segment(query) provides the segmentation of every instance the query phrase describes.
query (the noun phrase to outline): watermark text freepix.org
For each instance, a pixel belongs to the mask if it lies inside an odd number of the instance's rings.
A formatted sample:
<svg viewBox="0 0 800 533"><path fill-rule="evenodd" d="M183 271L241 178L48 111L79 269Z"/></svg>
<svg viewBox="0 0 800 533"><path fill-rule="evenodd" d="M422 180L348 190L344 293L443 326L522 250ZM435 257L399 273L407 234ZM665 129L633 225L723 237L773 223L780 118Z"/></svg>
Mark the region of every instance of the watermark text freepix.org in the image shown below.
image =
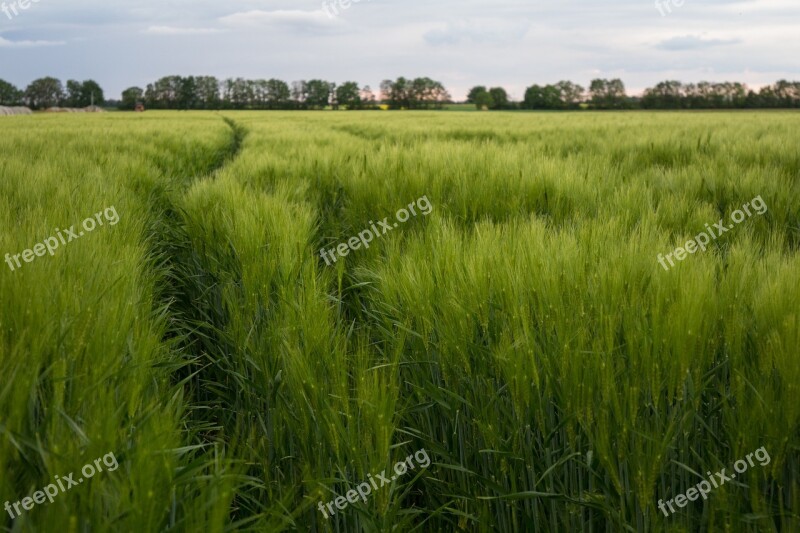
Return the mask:
<svg viewBox="0 0 800 533"><path fill-rule="evenodd" d="M4 508L8 512L12 519L19 517L22 513L20 506L26 511L31 510L37 504L41 504L48 500L52 504L55 497L61 492L65 492L73 487L82 483L96 474L103 471L102 465L104 464L109 472L115 471L119 465L113 451L101 457L83 466L81 473L84 477L79 478L77 481L73 479L74 472L60 478L57 474L55 477L55 482L48 485L42 489L34 492L30 495L12 504L8 501L5 502Z"/></svg>
<svg viewBox="0 0 800 533"><path fill-rule="evenodd" d="M386 478L386 469L375 476L368 474L369 481L366 481L358 485L356 489L350 490L346 493L346 497L340 496L325 504L318 502L318 510L323 513L326 520L335 514L334 505L338 510L343 510L347 507L348 503L355 504L360 497L366 504L367 498L373 490L377 490L390 483L408 472L408 470L415 470L414 459L422 469L430 467L431 461L425 449L421 449L403 460L394 465L394 475L390 478ZM380 488L376 481L376 477L380 482Z"/></svg>
<svg viewBox="0 0 800 533"><path fill-rule="evenodd" d="M749 453L746 457L747 460L741 459L736 461L733 466L735 473L732 473L728 476L725 469L715 473L707 472L708 480L701 481L694 487L688 489L685 494L680 494L674 498L667 501L659 500L658 505L659 509L667 516L671 513L677 512L673 506L673 502L680 508L685 507L689 501L696 501L700 495L704 500L708 500L708 495L712 490L720 487L726 482L736 478L736 474L742 474L746 472L748 468L754 466L753 455L762 467L768 465L771 459L765 447L761 447L753 453ZM670 507L668 514L666 507Z"/></svg>
<svg viewBox="0 0 800 533"><path fill-rule="evenodd" d="M685 4L685 0L655 0L655 7L660 13L662 17L668 14L672 13L671 4L677 7L681 7ZM666 8L666 13L664 12Z"/></svg>
<svg viewBox="0 0 800 533"><path fill-rule="evenodd" d="M30 2L37 3L41 0L17 0L10 2L10 6L4 1L0 6L0 10L4 12L9 19L13 19L12 14L12 11L14 16L18 16L19 14L17 7L23 10L29 9L32 3Z"/></svg>
<svg viewBox="0 0 800 533"><path fill-rule="evenodd" d="M708 244L723 234L733 229L736 224L740 224L748 217L752 217L754 213L750 211L750 207L756 209L755 214L762 215L768 211L768 207L761 197L759 196L749 202L744 204L741 210L734 211L731 215L732 223L726 226L724 219L720 219L713 227L717 232L716 236L710 224L705 224L707 232L702 232L686 243L685 248L680 247L669 253L664 256L658 253L657 260L667 272L670 268L676 266L671 257L674 255L675 259L682 262L687 256L687 252L692 255L699 249L705 251ZM669 262L670 267L667 266L665 259Z"/></svg>
<svg viewBox="0 0 800 533"><path fill-rule="evenodd" d="M60 245L64 245L84 235L84 231L76 232L74 224L68 229L60 230L56 227L55 232L59 238L52 236L24 251L20 253L13 255L6 253L5 260L12 272L17 268L21 268L20 256L24 262L28 263L32 262L35 258L43 256L47 253L53 256L56 250ZM116 225L119 221L119 216L114 206L112 206L102 211L98 212L92 217L85 219L82 224L83 229L87 232L93 231L98 225L103 226L103 216L110 226Z"/></svg>
<svg viewBox="0 0 800 533"><path fill-rule="evenodd" d="M387 217L377 223L382 232L370 221L371 228L361 232L357 237L353 237L345 243L341 243L336 247L329 250L321 249L319 253L329 267L332 264L328 257L329 253L334 263L338 261L337 254L342 257L349 255L350 251L359 249L363 245L364 249L369 249L369 243L373 241L375 237L381 237L390 231L398 227L400 223L404 223L408 221L411 215L417 216L415 206L419 208L422 215L427 216L432 212L433 208L426 195L408 205L408 210L404 208L400 209L396 214L397 221L393 225L389 223L389 218Z"/></svg>
<svg viewBox="0 0 800 533"><path fill-rule="evenodd" d="M337 10L337 6L343 10L349 9L351 6L351 4L356 4L362 1L371 1L369 0L333 0L329 2L326 1L322 3L322 8L325 13L332 19L339 15L339 11Z"/></svg>

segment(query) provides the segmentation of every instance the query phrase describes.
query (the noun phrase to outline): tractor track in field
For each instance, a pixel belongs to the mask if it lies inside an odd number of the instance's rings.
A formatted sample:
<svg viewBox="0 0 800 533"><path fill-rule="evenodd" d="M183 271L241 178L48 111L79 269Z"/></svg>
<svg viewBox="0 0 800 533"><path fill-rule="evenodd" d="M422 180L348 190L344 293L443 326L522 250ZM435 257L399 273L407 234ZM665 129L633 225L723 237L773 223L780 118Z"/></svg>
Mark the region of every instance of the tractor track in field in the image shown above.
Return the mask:
<svg viewBox="0 0 800 533"><path fill-rule="evenodd" d="M191 422L185 427L193 427L193 433L186 437L194 444L207 444L216 440L223 427L221 415L228 395L236 393L222 386L225 366L234 347L223 333L229 317L221 304L222 296L218 280L201 250L196 249L188 230L188 218L181 205L183 197L191 186L199 181L212 179L238 157L248 130L227 117L221 117L231 130L230 141L220 149L212 164L201 173L189 179L168 180L165 185L152 192L150 226L147 231L150 238L151 267L157 274L154 303L154 313L165 318L166 328L163 340L173 353L172 384L184 388L187 414Z"/></svg>

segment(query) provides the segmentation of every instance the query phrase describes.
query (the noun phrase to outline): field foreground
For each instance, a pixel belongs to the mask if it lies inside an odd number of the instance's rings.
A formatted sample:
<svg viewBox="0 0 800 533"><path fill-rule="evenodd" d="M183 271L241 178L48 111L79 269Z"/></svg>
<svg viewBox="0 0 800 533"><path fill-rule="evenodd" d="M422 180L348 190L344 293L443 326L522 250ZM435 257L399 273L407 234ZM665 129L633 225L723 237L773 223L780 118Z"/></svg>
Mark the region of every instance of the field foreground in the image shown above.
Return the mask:
<svg viewBox="0 0 800 533"><path fill-rule="evenodd" d="M0 123L0 253L6 257L0 275L0 359L6 375L0 387L0 503L22 501L22 514L6 510L6 531L697 531L798 531L800 522L800 113L584 113L578 114L149 112L129 114L4 117ZM23 499L72 472L85 481L30 509ZM361 496L347 496L382 473L395 478ZM101 461L92 477L81 468L113 453L118 469ZM690 239L706 248L688 252Z"/></svg>

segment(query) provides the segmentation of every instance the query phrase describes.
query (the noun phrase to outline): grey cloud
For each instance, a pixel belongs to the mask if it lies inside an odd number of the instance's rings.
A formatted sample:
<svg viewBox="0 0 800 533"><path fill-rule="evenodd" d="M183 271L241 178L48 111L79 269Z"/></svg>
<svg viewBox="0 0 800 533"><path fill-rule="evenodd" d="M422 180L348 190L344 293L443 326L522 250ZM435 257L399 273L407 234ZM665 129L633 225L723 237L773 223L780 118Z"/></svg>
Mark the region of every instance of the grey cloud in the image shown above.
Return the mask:
<svg viewBox="0 0 800 533"><path fill-rule="evenodd" d="M705 39L699 36L687 35L683 36L677 36L663 41L654 46L659 49L675 51L682 50L692 50L705 49L713 47L740 43L741 39Z"/></svg>
<svg viewBox="0 0 800 533"><path fill-rule="evenodd" d="M335 26L339 21L333 18L320 9L314 11L292 10L277 10L273 11L255 10L234 13L220 18L220 23L233 28L262 28L267 27L275 29L304 31L325 30Z"/></svg>
<svg viewBox="0 0 800 533"><path fill-rule="evenodd" d="M529 29L530 23L499 19L478 19L476 20L467 20L448 23L439 28L427 32L424 36L426 42L434 46L459 44L463 42L505 44L522 41Z"/></svg>
<svg viewBox="0 0 800 533"><path fill-rule="evenodd" d="M65 45L66 41L31 40L23 40L15 41L4 38L0 36L0 48L25 48L44 47Z"/></svg>
<svg viewBox="0 0 800 533"><path fill-rule="evenodd" d="M159 35L177 36L188 35L208 35L222 32L223 30L215 28L192 28L184 27L162 26L151 26L143 31L148 34Z"/></svg>

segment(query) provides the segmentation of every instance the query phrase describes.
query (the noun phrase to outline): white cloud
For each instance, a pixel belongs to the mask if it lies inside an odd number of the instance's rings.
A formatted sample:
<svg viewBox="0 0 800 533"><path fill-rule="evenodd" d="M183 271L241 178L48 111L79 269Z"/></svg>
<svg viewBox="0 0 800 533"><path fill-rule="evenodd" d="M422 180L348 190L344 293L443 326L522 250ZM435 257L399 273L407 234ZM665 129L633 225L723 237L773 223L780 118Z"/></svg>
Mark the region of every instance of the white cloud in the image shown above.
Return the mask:
<svg viewBox="0 0 800 533"><path fill-rule="evenodd" d="M187 28L168 26L149 26L143 33L158 35L169 35L173 36L186 35L206 35L220 33L224 30L209 28Z"/></svg>
<svg viewBox="0 0 800 533"><path fill-rule="evenodd" d="M518 21L498 19L479 19L475 20L464 20L446 24L442 27L429 31L424 35L424 39L431 45L453 45L466 41L474 43L485 43L504 44L521 41L525 36L530 27L530 23L523 21Z"/></svg>
<svg viewBox="0 0 800 533"><path fill-rule="evenodd" d="M704 49L716 46L735 44L742 42L738 39L706 39L700 36L687 35L683 36L678 36L667 39L657 44L656 48L667 50L691 50Z"/></svg>
<svg viewBox="0 0 800 533"><path fill-rule="evenodd" d="M330 27L337 21L322 10L309 11L297 10L278 10L272 11L252 10L245 12L239 12L219 18L220 22L230 27L243 28L258 28L268 26L290 27L296 29L316 29Z"/></svg>
<svg viewBox="0 0 800 533"><path fill-rule="evenodd" d="M56 46L65 45L66 41L56 41L34 40L13 41L0 37L0 48L28 48L48 46Z"/></svg>
<svg viewBox="0 0 800 533"><path fill-rule="evenodd" d="M729 12L740 14L745 12L750 13L766 14L767 13L796 11L798 6L797 0L759 0L757 1L744 1L727 4L723 4L719 6L720 9Z"/></svg>

